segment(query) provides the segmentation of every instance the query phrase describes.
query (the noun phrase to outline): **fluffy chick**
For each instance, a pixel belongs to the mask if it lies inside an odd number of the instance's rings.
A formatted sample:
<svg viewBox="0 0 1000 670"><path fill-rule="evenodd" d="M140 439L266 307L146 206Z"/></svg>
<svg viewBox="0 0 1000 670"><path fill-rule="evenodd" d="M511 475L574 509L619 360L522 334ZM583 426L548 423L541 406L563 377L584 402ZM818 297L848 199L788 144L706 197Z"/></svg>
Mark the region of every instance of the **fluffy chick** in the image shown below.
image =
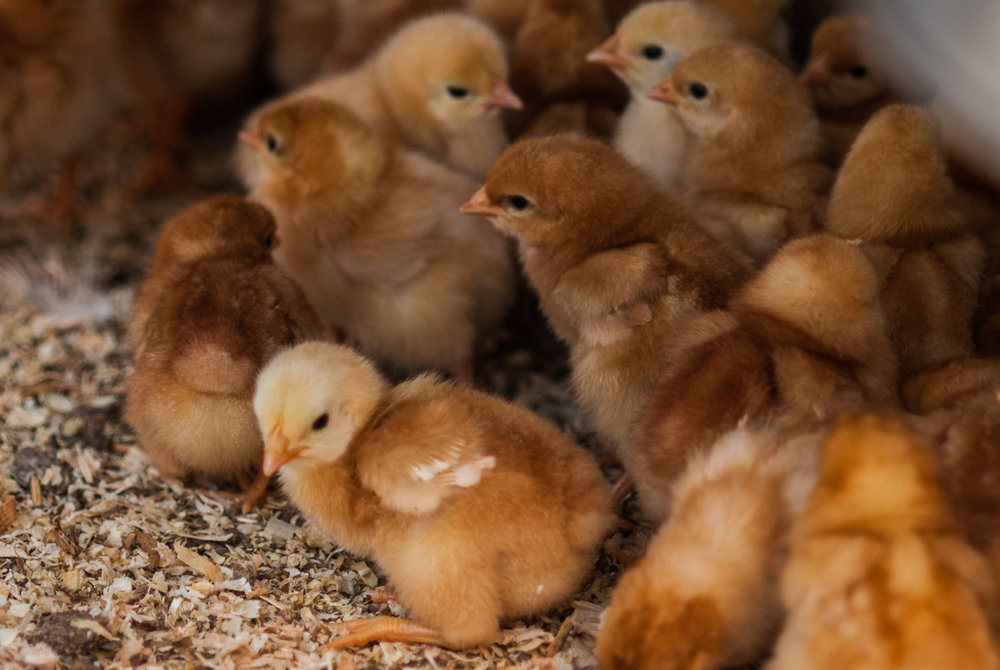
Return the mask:
<svg viewBox="0 0 1000 670"><path fill-rule="evenodd" d="M79 155L112 116L121 100L114 87L115 71L108 44L111 24L101 3L91 0L8 0L0 4L0 123L0 188L14 166L44 167L50 161L62 160L61 180L53 214L58 219L71 219L75 190L75 172Z"/></svg>
<svg viewBox="0 0 1000 670"><path fill-rule="evenodd" d="M259 376L254 402L262 433L266 436L264 472L279 471L282 488L297 507L351 553L373 558L387 575L400 600L417 621L380 618L350 624L351 634L332 643L336 647L361 645L373 640L417 641L458 648L488 643L496 636L499 620L541 613L567 600L593 567L596 551L612 520L608 494L594 459L562 436L556 428L534 414L486 394L448 384L426 374L391 388L365 359L351 349L323 343L308 343L279 354Z"/></svg>
<svg viewBox="0 0 1000 670"><path fill-rule="evenodd" d="M675 108L650 99L645 95L650 89L671 74L677 62L697 48L716 41L737 39L740 34L737 27L725 13L706 4L692 0L665 0L642 4L623 18L612 37L588 54L588 61L605 65L629 88L630 100L618 122L612 146L635 164L645 169L665 188L679 190L682 185L682 172L687 144L687 133Z"/></svg>
<svg viewBox="0 0 1000 670"><path fill-rule="evenodd" d="M846 407L864 405L899 406L896 363L878 301L879 279L873 266L859 249L831 235L816 235L789 242L733 299L728 310L707 314L680 330L665 348L667 362L656 389L638 417L624 462L635 481L644 513L661 522L669 513L670 487L685 467L692 453L711 445L719 436L744 422L771 422L777 425L796 425L804 421L825 421Z"/></svg>
<svg viewBox="0 0 1000 670"><path fill-rule="evenodd" d="M830 198L827 226L830 231L851 240L861 240L885 280L881 296L890 336L898 355L903 383L911 375L959 357L973 355L972 322L985 255L981 242L971 233L956 204L955 189L949 177L934 122L922 109L894 104L879 111L864 128L844 161Z"/></svg>
<svg viewBox="0 0 1000 670"><path fill-rule="evenodd" d="M275 221L265 209L235 196L219 195L194 205L169 221L162 231L149 275L134 297L127 338L135 354L135 369L128 381L125 419L135 428L140 444L162 475L178 477L201 473L216 476L237 475L260 463L263 443L257 428L251 401L257 372L279 349L322 334L322 326L298 286L273 263L269 254L275 238Z"/></svg>
<svg viewBox="0 0 1000 670"><path fill-rule="evenodd" d="M497 228L515 238L523 271L540 298L540 306L555 334L570 347L572 389L593 429L621 454L627 441L628 427L658 380L661 349L681 323L705 310L721 308L751 273L747 259L700 230L681 199L657 189L651 178L603 143L570 134L520 141L506 151L488 173L485 184L463 207L463 211L489 216Z"/></svg>
<svg viewBox="0 0 1000 670"><path fill-rule="evenodd" d="M968 545L939 486L934 455L924 438L901 417L890 412L848 412L838 419L826 444L820 479L792 533L790 558L781 578L781 594L790 614L767 669L941 668L946 667L999 668L1000 660L992 626L998 588L982 556Z"/></svg>
<svg viewBox="0 0 1000 670"><path fill-rule="evenodd" d="M804 87L774 58L751 45L729 42L703 46L677 64L672 75L648 92L650 96L674 106L692 137L686 156L683 174L684 191L697 206L713 233L744 251L761 265L787 240L816 230L821 226L831 174L821 162L818 123Z"/></svg>
<svg viewBox="0 0 1000 670"><path fill-rule="evenodd" d="M541 136L562 131L575 131L601 138L610 137L626 98L625 88L606 68L585 59L590 48L607 35L610 29L600 0L532 0L511 46L511 83L526 107L520 112L508 114L512 136L523 137Z"/></svg>
<svg viewBox="0 0 1000 670"><path fill-rule="evenodd" d="M321 316L355 338L363 351L408 373L427 368L445 369L471 382L471 365L477 341L497 325L511 304L513 292L513 263L506 239L457 211L476 184L461 174L386 141L345 108L325 99L303 99L272 108L242 138L256 150L260 178L253 184L252 197L274 211L283 243L274 256L279 265L298 281Z"/></svg>
<svg viewBox="0 0 1000 670"><path fill-rule="evenodd" d="M812 428L781 435L766 429L747 427L726 434L704 451L694 456L681 477L672 485L673 513L652 539L642 560L624 575L615 589L598 638L598 656L603 670L713 670L746 665L765 657L779 630L782 614L777 581L787 553L784 548L791 523L801 509L814 482L822 444L822 428Z"/></svg>
<svg viewBox="0 0 1000 670"><path fill-rule="evenodd" d="M791 0L700 0L725 12L738 26L742 34L754 44L784 62L789 62L789 29L784 16L786 8L791 4Z"/></svg>
<svg viewBox="0 0 1000 670"><path fill-rule="evenodd" d="M341 24L341 17L335 0L270 0L266 6L266 62L271 79L282 91L303 85L312 80L320 73Z"/></svg>
<svg viewBox="0 0 1000 670"><path fill-rule="evenodd" d="M522 103L506 82L508 72L504 47L496 33L484 23L470 16L449 12L414 20L395 33L382 48L354 70L322 79L256 111L249 118L247 125L252 125L267 110L295 99L319 97L344 105L388 139L405 144L451 166L480 177L508 144L500 108L519 108ZM240 158L241 174L246 178L250 156Z"/></svg>

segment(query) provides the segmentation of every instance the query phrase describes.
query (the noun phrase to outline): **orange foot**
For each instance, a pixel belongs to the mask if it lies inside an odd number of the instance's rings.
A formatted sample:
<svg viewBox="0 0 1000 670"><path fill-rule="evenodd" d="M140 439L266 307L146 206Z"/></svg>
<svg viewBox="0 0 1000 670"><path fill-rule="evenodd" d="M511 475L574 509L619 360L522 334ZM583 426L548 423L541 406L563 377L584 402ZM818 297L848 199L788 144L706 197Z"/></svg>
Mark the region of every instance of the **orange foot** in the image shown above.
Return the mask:
<svg viewBox="0 0 1000 670"><path fill-rule="evenodd" d="M450 647L438 630L432 627L409 620L388 616L377 616L364 619L358 619L341 623L347 633L324 645L323 650L333 649L337 650L352 647L358 647L377 641L405 642L427 644L445 647Z"/></svg>
<svg viewBox="0 0 1000 670"><path fill-rule="evenodd" d="M271 477L265 474L260 469L254 481L249 481L243 473L237 474L237 482L244 492L236 499L242 503L241 508L242 513L246 514L265 500L268 494L267 487Z"/></svg>

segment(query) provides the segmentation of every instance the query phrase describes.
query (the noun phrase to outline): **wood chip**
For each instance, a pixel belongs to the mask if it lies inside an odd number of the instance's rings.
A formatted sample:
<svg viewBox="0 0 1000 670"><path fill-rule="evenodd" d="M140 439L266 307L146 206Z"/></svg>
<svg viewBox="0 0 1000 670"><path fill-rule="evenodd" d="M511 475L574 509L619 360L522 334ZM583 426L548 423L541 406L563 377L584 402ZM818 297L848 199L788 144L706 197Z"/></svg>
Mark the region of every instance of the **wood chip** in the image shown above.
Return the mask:
<svg viewBox="0 0 1000 670"><path fill-rule="evenodd" d="M207 558L188 548L179 541L174 544L173 549L179 560L188 566L199 572L213 582L220 583L226 580L226 577L217 565Z"/></svg>
<svg viewBox="0 0 1000 670"><path fill-rule="evenodd" d="M14 496L7 494L0 503L0 533L4 532L9 527L14 523L17 515L17 502Z"/></svg>

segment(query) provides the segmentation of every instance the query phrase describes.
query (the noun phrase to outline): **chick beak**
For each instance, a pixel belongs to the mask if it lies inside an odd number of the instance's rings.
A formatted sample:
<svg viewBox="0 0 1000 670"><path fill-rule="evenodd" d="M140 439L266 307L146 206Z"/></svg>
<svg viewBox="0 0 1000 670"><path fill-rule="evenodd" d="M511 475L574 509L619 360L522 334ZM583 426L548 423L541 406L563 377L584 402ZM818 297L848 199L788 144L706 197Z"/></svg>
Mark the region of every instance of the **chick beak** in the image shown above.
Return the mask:
<svg viewBox="0 0 1000 670"><path fill-rule="evenodd" d="M256 151L259 151L263 145L260 135L255 129L244 129L239 132L238 137L239 141Z"/></svg>
<svg viewBox="0 0 1000 670"><path fill-rule="evenodd" d="M460 213L490 216L498 216L501 212L500 208L492 204L488 196L484 185L466 202L459 208Z"/></svg>
<svg viewBox="0 0 1000 670"><path fill-rule="evenodd" d="M668 77L652 88L646 93L646 97L651 99L656 100L673 105L678 105L682 99L671 77Z"/></svg>
<svg viewBox="0 0 1000 670"><path fill-rule="evenodd" d="M277 470L290 461L298 457L305 447L301 446L291 447L290 442L281 430L281 424L280 419L278 424L270 433L265 443L263 459L261 470L265 476L272 476Z"/></svg>
<svg viewBox="0 0 1000 670"><path fill-rule="evenodd" d="M492 82L490 95L486 99L487 106L514 109L523 109L523 103L520 98L516 95L506 82L498 79Z"/></svg>
<svg viewBox="0 0 1000 670"><path fill-rule="evenodd" d="M635 69L634 65L620 54L620 47L621 45L619 37L615 34L610 38L599 46L587 54L586 59L589 62L601 64L613 70L624 70Z"/></svg>
<svg viewBox="0 0 1000 670"><path fill-rule="evenodd" d="M799 78L800 82L807 86L820 86L829 83L829 70L824 59L818 59L810 62L804 70L800 73Z"/></svg>

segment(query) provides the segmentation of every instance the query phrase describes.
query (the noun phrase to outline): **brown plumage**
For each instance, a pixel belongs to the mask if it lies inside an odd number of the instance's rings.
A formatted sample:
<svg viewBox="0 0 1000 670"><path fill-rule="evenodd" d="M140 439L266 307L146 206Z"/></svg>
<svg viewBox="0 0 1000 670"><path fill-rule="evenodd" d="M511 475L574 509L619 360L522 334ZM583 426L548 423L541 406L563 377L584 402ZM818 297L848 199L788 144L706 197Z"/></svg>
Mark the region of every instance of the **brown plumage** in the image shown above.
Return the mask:
<svg viewBox="0 0 1000 670"><path fill-rule="evenodd" d="M880 110L863 129L842 166L830 198L827 229L847 239L860 240L885 281L881 296L890 336L900 361L901 380L955 358L973 355L971 328L985 256L981 243L970 231L956 204L955 190L948 173L933 120L919 108L893 104Z"/></svg>
<svg viewBox="0 0 1000 670"><path fill-rule="evenodd" d="M567 600L592 568L597 548L613 520L607 492L594 459L540 417L499 399L424 375L391 388L359 354L344 347L310 342L278 355L260 375L254 402L262 433L267 436L264 472L279 471L282 488L298 508L350 552L374 559L387 575L401 602L417 621L375 619L349 623L351 634L332 643L334 647L355 646L379 639L417 641L459 648L488 643L496 636L500 620L541 613Z"/></svg>
<svg viewBox="0 0 1000 670"><path fill-rule="evenodd" d="M789 40L788 27L785 21L784 13L791 0L700 0L725 12L739 28L741 33L757 46L786 63L789 59Z"/></svg>
<svg viewBox="0 0 1000 670"><path fill-rule="evenodd" d="M692 453L711 445L719 436L745 421L793 425L809 420L827 420L845 407L868 404L898 406L896 363L878 302L879 281L873 266L859 249L831 235L814 235L788 243L755 278L738 292L727 311L707 314L679 331L667 347L668 362L656 389L637 420L625 463L635 480L642 508L657 521L668 516L670 485L683 470Z"/></svg>
<svg viewBox="0 0 1000 670"><path fill-rule="evenodd" d="M998 587L981 554L968 545L940 488L934 454L925 439L901 417L891 412L848 412L838 419L826 444L820 479L792 533L790 558L781 578L782 597L790 613L768 670L808 668L846 670L876 668L925 669L936 668L999 668L1000 659L993 627Z"/></svg>
<svg viewBox="0 0 1000 670"><path fill-rule="evenodd" d="M322 335L322 326L297 285L272 262L269 248L274 239L275 221L264 208L233 196L219 196L197 203L169 221L162 231L150 272L134 298L127 338L135 354L135 369L128 381L126 419L135 428L140 444L162 475L180 477L196 474L220 476L238 475L260 463L263 443L254 418L251 402L257 371L281 348Z"/></svg>
<svg viewBox="0 0 1000 670"><path fill-rule="evenodd" d="M429 368L444 369L470 382L476 344L498 324L511 304L513 292L513 264L509 247L504 237L457 211L476 184L458 172L386 141L347 110L325 99L301 99L271 108L241 136L255 150L260 176L252 185L252 196L274 211L283 245L276 250L275 261L300 283L321 317L354 338L365 353L409 373Z"/></svg>
<svg viewBox="0 0 1000 670"><path fill-rule="evenodd" d="M673 511L669 520L657 531L640 562L624 575L614 592L598 640L598 656L603 670L718 670L750 664L766 656L779 630L782 612L777 583L786 554L787 532L814 482L822 443L821 426L783 434L757 427L734 430L691 459L682 476L672 485Z"/></svg>
<svg viewBox="0 0 1000 670"><path fill-rule="evenodd" d="M334 44L342 21L341 13L335 0L270 0L266 6L266 64L272 81L283 91L303 85L318 76Z"/></svg>
<svg viewBox="0 0 1000 670"><path fill-rule="evenodd" d="M750 273L748 261L700 229L679 197L658 191L651 178L601 142L567 134L519 142L506 151L488 173L485 185L462 210L490 216L497 228L515 237L524 274L539 295L541 308L557 336L571 347L572 389L592 427L621 453L627 443L628 427L657 381L662 349L681 323L703 311L722 307Z"/></svg>
<svg viewBox="0 0 1000 670"><path fill-rule="evenodd" d="M715 234L751 255L761 265L787 240L817 230L822 224L826 193L832 180L828 169L820 162L818 123L804 88L780 62L753 46L728 41L702 47L678 63L672 75L650 91L650 96L676 106L681 119L693 137L686 154L683 176L684 190Z"/></svg>

